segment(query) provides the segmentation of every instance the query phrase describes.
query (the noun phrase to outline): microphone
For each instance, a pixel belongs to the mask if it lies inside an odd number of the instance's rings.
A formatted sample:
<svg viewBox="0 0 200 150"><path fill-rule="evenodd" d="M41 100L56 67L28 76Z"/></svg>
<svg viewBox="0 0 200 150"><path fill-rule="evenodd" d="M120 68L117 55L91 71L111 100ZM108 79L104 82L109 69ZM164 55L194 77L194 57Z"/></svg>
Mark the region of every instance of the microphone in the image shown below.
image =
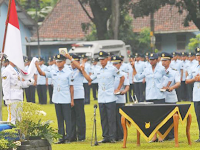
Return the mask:
<svg viewBox="0 0 200 150"><path fill-rule="evenodd" d="M96 115L96 113L97 105L95 103L94 108L94 115Z"/></svg>

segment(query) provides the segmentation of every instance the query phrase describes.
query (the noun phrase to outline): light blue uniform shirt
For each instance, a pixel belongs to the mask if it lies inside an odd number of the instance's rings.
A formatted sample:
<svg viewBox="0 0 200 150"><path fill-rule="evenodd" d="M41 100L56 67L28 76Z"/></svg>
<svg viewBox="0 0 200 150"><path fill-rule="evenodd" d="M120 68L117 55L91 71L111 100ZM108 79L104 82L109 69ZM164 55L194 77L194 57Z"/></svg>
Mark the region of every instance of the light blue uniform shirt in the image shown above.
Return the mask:
<svg viewBox="0 0 200 150"><path fill-rule="evenodd" d="M72 71L64 68L60 72L57 68L56 70L52 70L49 72L46 71L45 73L47 78L52 78L53 88L52 102L58 104L67 104L71 103L70 84L71 85L73 85L72 76Z"/></svg>
<svg viewBox="0 0 200 150"><path fill-rule="evenodd" d="M172 61L170 65L171 68L176 69L179 73L181 76L181 70L183 69L182 64L183 63L179 60L175 61Z"/></svg>
<svg viewBox="0 0 200 150"><path fill-rule="evenodd" d="M193 101L196 102L200 101L200 82L194 82L193 93ZM192 69L188 76L187 75L187 79L192 79L198 74L200 74L200 65L195 65Z"/></svg>
<svg viewBox="0 0 200 150"><path fill-rule="evenodd" d="M86 62L85 65L85 70L88 75L91 73L90 67L91 69L90 64L91 63ZM83 83L88 83L88 82L84 77Z"/></svg>
<svg viewBox="0 0 200 150"><path fill-rule="evenodd" d="M115 77L122 77L119 70L115 67L110 65L107 65L103 68L101 67L95 71L96 72L89 77L93 80L97 78L98 80L98 103L108 103L116 101L116 96L114 94L114 85Z"/></svg>
<svg viewBox="0 0 200 150"><path fill-rule="evenodd" d="M128 80L129 78L129 83L132 84L133 84L133 69L131 64L129 63L128 65L129 69Z"/></svg>
<svg viewBox="0 0 200 150"><path fill-rule="evenodd" d="M123 72L129 73L129 69L128 64L127 64L123 62L120 68L120 70L125 71Z"/></svg>
<svg viewBox="0 0 200 150"><path fill-rule="evenodd" d="M135 68L138 74L140 74L144 71L145 67L145 63L141 61L136 61L135 64ZM134 82L142 82L143 80L144 79L137 80L134 76Z"/></svg>
<svg viewBox="0 0 200 150"><path fill-rule="evenodd" d="M163 86L167 86L168 82L169 82L169 78L170 78L171 82L170 87L174 85L178 82L181 82L180 77L180 76L179 72L175 70L170 67L167 69L167 72L169 72L169 75L167 75L168 77L164 76L163 82ZM165 102L170 103L174 103L178 101L177 96L175 89L170 92L166 91L165 94Z"/></svg>
<svg viewBox="0 0 200 150"><path fill-rule="evenodd" d="M84 89L83 84L84 76L82 74L77 68L73 69L70 67L70 68L72 71L72 79L74 87L74 99L83 99L84 101Z"/></svg>
<svg viewBox="0 0 200 150"><path fill-rule="evenodd" d="M166 74L165 70L161 67L160 68L157 64L155 68L153 73L152 67L146 68L145 68L144 72L140 73L142 74L137 73L135 76L135 77L137 80L141 80L141 79L145 78L146 82L146 100L159 99L164 99L165 97L165 96L164 92L162 92L159 90L163 87L162 82L163 78Z"/></svg>
<svg viewBox="0 0 200 150"><path fill-rule="evenodd" d="M37 71L37 85L46 85L46 77L45 76L41 76ZM47 66L45 65L41 65L40 67L43 72L48 71L47 68Z"/></svg>
<svg viewBox="0 0 200 150"><path fill-rule="evenodd" d="M121 91L123 91L125 88L125 86L130 85L127 75L128 74L122 71L121 72L120 71L121 75L125 77L124 83L123 84L120 90ZM117 103L121 103L125 104L126 102L125 94L123 95L116 95L116 99L117 97L116 102ZM117 89L120 82L120 77L115 77L115 80L114 85L115 89Z"/></svg>
<svg viewBox="0 0 200 150"><path fill-rule="evenodd" d="M185 61L182 61L182 65L183 73L182 81L185 81L186 79L187 63L189 62Z"/></svg>
<svg viewBox="0 0 200 150"><path fill-rule="evenodd" d="M95 71L95 70L100 69L100 66L98 65L91 65L91 66L90 70L93 75ZM91 82L93 83L98 83L98 79L96 79Z"/></svg>

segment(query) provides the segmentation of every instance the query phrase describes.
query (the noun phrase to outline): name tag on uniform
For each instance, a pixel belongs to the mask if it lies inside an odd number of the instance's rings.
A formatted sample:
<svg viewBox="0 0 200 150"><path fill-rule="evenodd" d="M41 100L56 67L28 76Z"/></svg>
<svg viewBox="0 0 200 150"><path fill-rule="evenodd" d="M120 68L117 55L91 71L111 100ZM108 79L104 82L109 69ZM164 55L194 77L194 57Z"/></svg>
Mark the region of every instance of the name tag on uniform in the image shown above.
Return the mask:
<svg viewBox="0 0 200 150"><path fill-rule="evenodd" d="M57 74L53 74L53 76L57 76Z"/></svg>
<svg viewBox="0 0 200 150"><path fill-rule="evenodd" d="M97 73L97 75L100 75L100 73Z"/></svg>

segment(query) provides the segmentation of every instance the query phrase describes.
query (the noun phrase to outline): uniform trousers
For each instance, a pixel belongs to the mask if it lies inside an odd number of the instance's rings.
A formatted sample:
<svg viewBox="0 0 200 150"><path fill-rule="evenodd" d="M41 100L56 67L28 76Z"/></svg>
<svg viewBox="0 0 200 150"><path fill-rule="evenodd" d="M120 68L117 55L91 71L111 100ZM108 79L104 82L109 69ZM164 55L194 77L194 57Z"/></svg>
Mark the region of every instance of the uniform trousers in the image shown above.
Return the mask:
<svg viewBox="0 0 200 150"><path fill-rule="evenodd" d="M87 84L89 83L83 83L84 88L85 100L84 99L85 104L90 104L90 85Z"/></svg>
<svg viewBox="0 0 200 150"><path fill-rule="evenodd" d="M97 95L98 87L98 83L92 83L92 87L93 95L94 100L97 100L97 96L95 95Z"/></svg>
<svg viewBox="0 0 200 150"><path fill-rule="evenodd" d="M188 96L187 89L185 82L186 81L181 81L181 88L180 86L181 90L181 100L186 101L188 101L187 96Z"/></svg>
<svg viewBox="0 0 200 150"><path fill-rule="evenodd" d="M181 87L180 87L176 89L175 88L177 95L178 100L180 103L181 99L181 95L182 91L181 92Z"/></svg>
<svg viewBox="0 0 200 150"><path fill-rule="evenodd" d="M109 103L99 103L99 107L101 120L101 124L103 133L103 138L106 140L115 140L116 126L116 102L111 102Z"/></svg>
<svg viewBox="0 0 200 150"><path fill-rule="evenodd" d="M187 96L188 94L187 99L190 101L194 100L193 99L193 88L194 84L192 83L193 84L188 84L186 85L187 89Z"/></svg>
<svg viewBox="0 0 200 150"><path fill-rule="evenodd" d="M71 112L71 122L72 130L71 128L72 132L71 132L72 134L71 139L72 141L76 141L78 139L79 141L84 140L85 140L86 130L85 114L84 107L84 99L74 99L74 107L72 107Z"/></svg>
<svg viewBox="0 0 200 150"><path fill-rule="evenodd" d="M58 129L58 133L62 135L62 139L59 140L61 141L70 140L71 136L71 104L55 104L56 115L57 117ZM66 133L65 130L64 125L65 127L66 125Z"/></svg>
<svg viewBox="0 0 200 150"><path fill-rule="evenodd" d="M144 84L141 82L134 82L134 92L137 97L139 103L140 102L144 102L145 98L144 97L144 92L143 94L144 90Z"/></svg>
<svg viewBox="0 0 200 150"><path fill-rule="evenodd" d="M37 85L37 91L39 99L39 103L42 104L47 104L47 86L45 85Z"/></svg>
<svg viewBox="0 0 200 150"><path fill-rule="evenodd" d="M20 120L20 115L19 117L20 113L18 113L22 110L22 106L21 108L20 105L18 103L23 101L19 100L15 99L17 100L6 100L5 103L7 105L8 117L7 121L13 123L11 124L15 124L16 122L16 120Z"/></svg>
<svg viewBox="0 0 200 150"><path fill-rule="evenodd" d="M197 119L198 126L199 128L199 132L200 130L200 101L196 102L194 102L195 111Z"/></svg>
<svg viewBox="0 0 200 150"><path fill-rule="evenodd" d="M133 102L132 98L131 97L134 93L133 92L134 84L130 84L129 88L129 92L127 93L126 94L126 103L128 103L128 96L127 95L129 95L129 102Z"/></svg>
<svg viewBox="0 0 200 150"><path fill-rule="evenodd" d="M50 100L50 104L54 103L52 101L53 88L53 85L48 85L49 96Z"/></svg>
<svg viewBox="0 0 200 150"><path fill-rule="evenodd" d="M30 102L35 103L35 89L36 87L32 85L31 85L27 88L25 88L25 91L27 102Z"/></svg>
<svg viewBox="0 0 200 150"><path fill-rule="evenodd" d="M115 140L117 141L123 139L123 129L121 123L121 114L119 113L119 109L126 104L122 103L116 103L116 136Z"/></svg>

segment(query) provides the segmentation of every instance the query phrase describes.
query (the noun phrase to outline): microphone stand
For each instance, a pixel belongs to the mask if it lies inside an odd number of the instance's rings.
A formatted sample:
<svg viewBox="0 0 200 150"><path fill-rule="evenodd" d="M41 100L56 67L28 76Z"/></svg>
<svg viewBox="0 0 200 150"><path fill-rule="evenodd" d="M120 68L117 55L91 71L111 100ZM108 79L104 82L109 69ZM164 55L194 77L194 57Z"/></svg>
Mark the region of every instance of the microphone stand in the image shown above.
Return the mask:
<svg viewBox="0 0 200 150"><path fill-rule="evenodd" d="M93 128L91 142L91 146L97 146L98 144L97 139L97 135L96 122L96 107L94 110L94 117ZM94 145L92 144L93 140L93 136L95 133Z"/></svg>

